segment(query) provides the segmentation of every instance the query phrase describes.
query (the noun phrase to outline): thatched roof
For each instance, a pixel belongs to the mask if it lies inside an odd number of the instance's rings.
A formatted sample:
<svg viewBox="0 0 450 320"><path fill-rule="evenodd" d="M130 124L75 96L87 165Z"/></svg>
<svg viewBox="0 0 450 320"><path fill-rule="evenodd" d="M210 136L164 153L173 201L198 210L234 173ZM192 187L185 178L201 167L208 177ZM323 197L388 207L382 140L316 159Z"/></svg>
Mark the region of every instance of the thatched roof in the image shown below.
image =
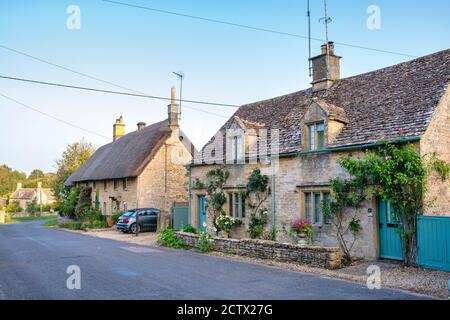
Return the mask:
<svg viewBox="0 0 450 320"><path fill-rule="evenodd" d="M69 177L65 184L69 186L77 182L96 181L135 177L139 176L147 165L152 159L160 148L171 135L171 131L168 125L168 120L164 120L137 131L129 133L116 141L99 148L90 159L83 164L78 170ZM180 136L183 143L193 155L195 151L193 146L187 137L181 131Z"/></svg>

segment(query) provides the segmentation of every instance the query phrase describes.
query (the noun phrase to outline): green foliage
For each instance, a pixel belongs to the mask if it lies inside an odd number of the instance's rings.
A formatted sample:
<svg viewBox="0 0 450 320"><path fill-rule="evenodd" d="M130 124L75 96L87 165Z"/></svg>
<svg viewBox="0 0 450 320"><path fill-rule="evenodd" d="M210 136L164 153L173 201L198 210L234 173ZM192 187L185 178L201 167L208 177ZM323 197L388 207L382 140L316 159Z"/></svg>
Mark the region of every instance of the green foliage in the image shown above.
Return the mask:
<svg viewBox="0 0 450 320"><path fill-rule="evenodd" d="M178 239L175 235L174 231L172 228L168 228L162 232L158 237L158 241L157 239L158 244L162 246L174 248L181 249L187 248L188 246L182 239Z"/></svg>
<svg viewBox="0 0 450 320"><path fill-rule="evenodd" d="M261 172L259 168L253 170L253 171L248 179L247 186L247 191L250 193L256 192L260 193L264 193L268 192L269 188L269 178L266 176L261 174Z"/></svg>
<svg viewBox="0 0 450 320"><path fill-rule="evenodd" d="M260 210L256 213L252 213L248 229L250 234L251 239L259 239L263 236L265 228L268 222L268 211L266 210Z"/></svg>
<svg viewBox="0 0 450 320"><path fill-rule="evenodd" d="M76 208L78 201L81 189L78 187L74 187L69 190L65 190L64 195L62 200L60 213L61 215L66 217L72 219L76 217Z"/></svg>
<svg viewBox="0 0 450 320"><path fill-rule="evenodd" d="M80 192L78 198L77 204L75 208L75 213L76 219L81 220L83 220L86 213L88 213L92 206L92 188L88 187L81 187ZM94 212L98 213L101 211L98 209L94 209L93 213Z"/></svg>
<svg viewBox="0 0 450 320"><path fill-rule="evenodd" d="M53 215L50 216L34 216L16 217L11 219L13 223L14 222L26 222L33 221L46 220L50 218L57 217Z"/></svg>
<svg viewBox="0 0 450 320"><path fill-rule="evenodd" d="M26 212L31 213L36 213L40 212L40 205L38 204L36 199L31 200L33 201L27 202L27 205Z"/></svg>
<svg viewBox="0 0 450 320"><path fill-rule="evenodd" d="M193 187L197 189L203 189L205 188L205 184L198 178L196 178L193 183Z"/></svg>
<svg viewBox="0 0 450 320"><path fill-rule="evenodd" d="M120 213L116 213L118 214L114 214L111 218L114 224L117 224L121 215L123 214Z"/></svg>
<svg viewBox="0 0 450 320"><path fill-rule="evenodd" d="M197 234L197 231L192 225L188 224L184 226L183 226L181 230L181 231L186 233Z"/></svg>
<svg viewBox="0 0 450 320"><path fill-rule="evenodd" d="M56 219L52 219L48 221L43 224L43 226L48 227L54 227L58 226L58 223Z"/></svg>
<svg viewBox="0 0 450 320"><path fill-rule="evenodd" d="M214 246L210 235L205 232L204 232L200 234L197 246L197 248L200 252L205 253L210 252L214 250Z"/></svg>
<svg viewBox="0 0 450 320"><path fill-rule="evenodd" d="M278 230L275 228L271 228L271 230L263 233L263 238L264 240L275 241L277 240Z"/></svg>
<svg viewBox="0 0 450 320"><path fill-rule="evenodd" d="M16 187L18 182L22 182L26 180L26 174L12 169L9 167L5 165L1 165L0 168L0 196L6 196L10 194L12 192L16 190Z"/></svg>
<svg viewBox="0 0 450 320"><path fill-rule="evenodd" d="M358 172L359 176L353 175L350 180L345 180L337 178L330 181L333 198L330 202L322 202L322 211L326 217L330 219L336 231L336 236L344 258L346 263L351 263L352 259L352 250L357 240L362 228L356 216L357 210L350 219L347 216L347 208L358 208L362 202L366 199L365 189L367 185L366 171L360 166L351 172ZM346 236L349 231L352 236L349 240ZM343 160L340 164L344 166L343 162L348 160Z"/></svg>
<svg viewBox="0 0 450 320"><path fill-rule="evenodd" d="M19 202L17 201L12 201L6 206L5 211L9 213L22 212L23 210L20 206Z"/></svg>
<svg viewBox="0 0 450 320"><path fill-rule="evenodd" d="M81 221L71 221L69 222L60 223L59 226L59 227L72 230L82 230L83 228L83 222Z"/></svg>
<svg viewBox="0 0 450 320"><path fill-rule="evenodd" d="M212 208L214 212L214 219L221 215L225 214L223 207L226 202L226 196L223 191L223 187L229 177L229 172L226 170L221 168L217 168L212 170L207 173L208 183L207 192L209 197L208 201Z"/></svg>
<svg viewBox="0 0 450 320"><path fill-rule="evenodd" d="M68 145L66 149L58 160L56 160L56 166L57 170L55 180L53 186L55 196L61 200L64 196L67 191L67 188L64 184L70 175L76 171L84 162L88 160L95 151L95 147L90 143L86 142L83 138L81 141Z"/></svg>
<svg viewBox="0 0 450 320"><path fill-rule="evenodd" d="M436 153L422 158L416 148L412 144L398 145L387 142L384 146L366 154L365 160L355 160L348 158L342 160L341 165L349 171L358 187L375 196L390 201L394 208L396 221L402 221L399 225L399 232L403 241L403 251L406 265L415 265L417 261L417 218L423 214L424 207L423 196L426 191L427 175L433 171L437 172L443 180L449 179L450 170L449 164L436 158ZM359 222L354 220L349 229L353 232L360 232Z"/></svg>

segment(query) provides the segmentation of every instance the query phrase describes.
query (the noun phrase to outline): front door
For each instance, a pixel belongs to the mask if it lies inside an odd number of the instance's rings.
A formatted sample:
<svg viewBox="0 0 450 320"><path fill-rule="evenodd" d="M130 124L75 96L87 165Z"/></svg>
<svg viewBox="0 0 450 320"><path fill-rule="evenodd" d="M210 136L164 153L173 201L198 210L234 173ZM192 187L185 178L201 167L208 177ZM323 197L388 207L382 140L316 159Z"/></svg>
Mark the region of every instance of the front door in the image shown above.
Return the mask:
<svg viewBox="0 0 450 320"><path fill-rule="evenodd" d="M205 196L199 196L198 199L199 200L198 205L199 203L198 210L198 228L199 232L205 232L206 230L207 222L206 205L206 201Z"/></svg>
<svg viewBox="0 0 450 320"><path fill-rule="evenodd" d="M395 260L403 260L402 240L398 232L399 225L395 218L394 209L390 202L382 200L380 200L378 205L379 219L379 227L380 249L380 257L383 258Z"/></svg>

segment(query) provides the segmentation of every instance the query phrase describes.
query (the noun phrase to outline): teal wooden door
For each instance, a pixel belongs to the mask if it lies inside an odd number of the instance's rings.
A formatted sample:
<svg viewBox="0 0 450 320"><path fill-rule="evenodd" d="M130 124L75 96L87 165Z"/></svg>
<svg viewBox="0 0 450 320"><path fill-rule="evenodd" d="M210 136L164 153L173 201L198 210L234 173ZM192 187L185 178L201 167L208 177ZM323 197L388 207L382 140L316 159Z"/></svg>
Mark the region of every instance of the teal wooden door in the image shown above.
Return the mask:
<svg viewBox="0 0 450 320"><path fill-rule="evenodd" d="M398 223L399 222L395 221L394 208L388 201L380 200L378 205L379 221L379 229L380 251L380 257L383 258L395 260L403 260L403 256L402 243L401 238L398 232Z"/></svg>
<svg viewBox="0 0 450 320"><path fill-rule="evenodd" d="M198 210L198 228L199 232L204 232L206 231L207 223L206 205L206 201L205 196L199 196L198 199L198 205L199 203Z"/></svg>

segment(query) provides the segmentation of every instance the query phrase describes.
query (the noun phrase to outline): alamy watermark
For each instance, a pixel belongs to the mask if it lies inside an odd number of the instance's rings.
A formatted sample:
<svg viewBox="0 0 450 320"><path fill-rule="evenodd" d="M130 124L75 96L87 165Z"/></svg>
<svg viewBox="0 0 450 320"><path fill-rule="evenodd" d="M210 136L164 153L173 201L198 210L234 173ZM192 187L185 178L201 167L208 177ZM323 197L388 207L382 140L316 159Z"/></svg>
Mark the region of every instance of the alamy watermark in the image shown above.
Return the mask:
<svg viewBox="0 0 450 320"><path fill-rule="evenodd" d="M375 5L370 5L367 9L367 13L369 16L366 23L369 30L381 30L381 9L379 6Z"/></svg>
<svg viewBox="0 0 450 320"><path fill-rule="evenodd" d="M371 290L380 290L381 288L381 270L379 266L375 265L371 265L367 268L366 272L368 276L366 284L367 288Z"/></svg>
<svg viewBox="0 0 450 320"><path fill-rule="evenodd" d="M66 24L68 30L80 30L81 28L81 10L79 6L77 5L69 5L66 10L66 12L69 16L67 17Z"/></svg>
<svg viewBox="0 0 450 320"><path fill-rule="evenodd" d="M69 276L66 281L66 285L67 289L72 290L80 290L81 288L81 270L79 266L75 265L70 265L69 267L68 265L66 272Z"/></svg>

